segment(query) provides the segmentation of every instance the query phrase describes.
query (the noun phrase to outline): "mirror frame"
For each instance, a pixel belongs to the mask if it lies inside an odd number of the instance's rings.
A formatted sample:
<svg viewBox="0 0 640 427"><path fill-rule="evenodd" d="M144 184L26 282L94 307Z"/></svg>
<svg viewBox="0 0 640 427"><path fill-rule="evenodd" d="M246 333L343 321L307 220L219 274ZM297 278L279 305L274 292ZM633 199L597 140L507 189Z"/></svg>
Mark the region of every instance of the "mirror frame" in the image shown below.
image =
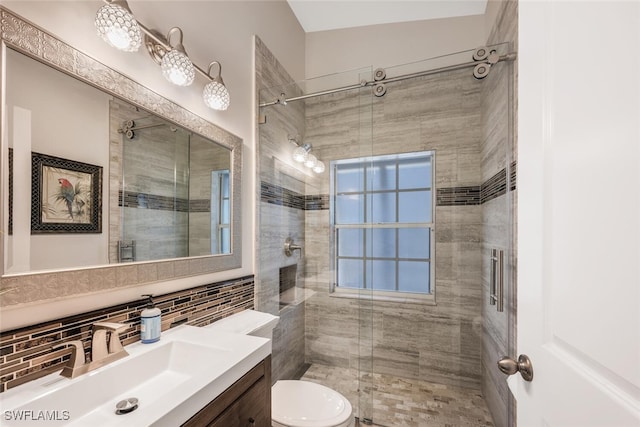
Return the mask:
<svg viewBox="0 0 640 427"><path fill-rule="evenodd" d="M232 190L231 195L231 253L164 260L94 266L71 269L4 275L5 251L4 227L0 231L0 256L2 260L0 267L0 307L64 298L70 296L176 279L240 268L242 263L241 212L242 139L211 123L74 48L43 29L20 17L5 7L0 6L0 68L2 72L1 109L5 107L6 79L6 50L10 49L27 56L92 86L108 94L161 117L190 131L212 140L231 151ZM3 171L8 163L8 143L6 134L6 113L2 111L0 133L2 137L0 157ZM0 223L4 226L8 209L4 202L8 194L8 180L0 178L0 199L2 203L0 211Z"/></svg>

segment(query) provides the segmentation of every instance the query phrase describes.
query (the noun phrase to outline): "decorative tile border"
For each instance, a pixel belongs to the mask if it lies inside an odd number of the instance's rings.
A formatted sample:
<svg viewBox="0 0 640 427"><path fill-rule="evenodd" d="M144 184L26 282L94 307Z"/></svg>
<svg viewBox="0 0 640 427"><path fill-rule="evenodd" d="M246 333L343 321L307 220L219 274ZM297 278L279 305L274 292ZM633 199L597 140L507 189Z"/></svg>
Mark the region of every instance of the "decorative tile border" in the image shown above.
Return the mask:
<svg viewBox="0 0 640 427"><path fill-rule="evenodd" d="M61 369L62 365L69 359L70 349L52 350L53 345L64 341L79 340L84 342L86 356L91 354L91 324L100 321L128 323L131 327L120 335L124 345L139 341L140 311L146 306L146 298L135 301L10 331L4 332L0 335L0 392L44 376ZM166 330L184 323L197 326L203 326L240 311L254 308L254 276L248 276L237 279L204 285L177 292L155 296L154 301L162 311L162 331Z"/></svg>
<svg viewBox="0 0 640 427"><path fill-rule="evenodd" d="M507 190L506 169L503 169L482 184L481 195L481 204L496 198L506 193Z"/></svg>
<svg viewBox="0 0 640 427"><path fill-rule="evenodd" d="M317 195L309 195L305 196L305 210L329 210L330 206L330 199L329 194L321 194Z"/></svg>
<svg viewBox="0 0 640 427"><path fill-rule="evenodd" d="M510 170L510 191L514 191L516 189L517 173L517 163L518 162L514 161L511 163Z"/></svg>
<svg viewBox="0 0 640 427"><path fill-rule="evenodd" d="M474 186L467 186L438 188L436 194L436 206L457 206L480 205L507 193L507 172L506 167L480 185ZM330 198L329 194L309 195L303 195L294 191L262 181L261 186L261 201L273 204L304 210L328 210L330 205ZM514 191L516 187L516 178L517 174L516 161L510 163L509 172L509 191Z"/></svg>
<svg viewBox="0 0 640 427"><path fill-rule="evenodd" d="M503 169L479 186L439 188L436 196L437 202L437 206L445 206L478 205L483 204L502 195L506 194L507 190L507 170ZM513 161L510 165L509 170L509 191L514 191L516 188L517 167L517 162Z"/></svg>
<svg viewBox="0 0 640 427"><path fill-rule="evenodd" d="M305 208L305 196L301 194L283 187L271 184L261 180L261 201L272 204L274 204L292 208L304 210Z"/></svg>
<svg viewBox="0 0 640 427"><path fill-rule="evenodd" d="M210 212L210 201L206 199L194 200L189 200L184 198L180 198L128 191L123 192L119 191L118 198L119 206L134 208L183 212Z"/></svg>
<svg viewBox="0 0 640 427"><path fill-rule="evenodd" d="M463 186L465 187L460 187L438 188L436 194L436 206L449 206L472 205L477 205L481 203L481 186Z"/></svg>

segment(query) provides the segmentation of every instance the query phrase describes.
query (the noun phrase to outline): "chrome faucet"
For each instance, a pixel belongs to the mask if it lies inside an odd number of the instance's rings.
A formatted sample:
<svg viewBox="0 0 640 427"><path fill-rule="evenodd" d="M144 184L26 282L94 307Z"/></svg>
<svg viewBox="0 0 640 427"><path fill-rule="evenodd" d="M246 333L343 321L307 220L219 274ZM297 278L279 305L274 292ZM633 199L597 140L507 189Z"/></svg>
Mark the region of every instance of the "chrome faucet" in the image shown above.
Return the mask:
<svg viewBox="0 0 640 427"><path fill-rule="evenodd" d="M70 341L62 343L53 347L53 349L57 349L67 347L73 348L68 364L61 371L60 375L69 378L73 378L101 367L127 356L128 354L122 345L119 336L120 332L130 327L130 325L112 322L98 322L93 324L93 329L91 359L90 363L85 363L84 345L82 341L78 340ZM107 332L110 336L107 346Z"/></svg>

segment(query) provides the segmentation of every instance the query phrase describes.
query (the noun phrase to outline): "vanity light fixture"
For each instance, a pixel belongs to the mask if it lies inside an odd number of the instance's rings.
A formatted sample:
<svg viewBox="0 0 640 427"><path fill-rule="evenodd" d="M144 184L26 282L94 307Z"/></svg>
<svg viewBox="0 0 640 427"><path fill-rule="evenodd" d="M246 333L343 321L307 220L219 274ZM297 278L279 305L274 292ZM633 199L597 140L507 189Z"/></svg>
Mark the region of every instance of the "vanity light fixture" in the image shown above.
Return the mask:
<svg viewBox="0 0 640 427"><path fill-rule="evenodd" d="M297 162L304 163L307 159L309 155L309 151L311 150L311 145L309 144L303 144L305 145L298 146L293 151L292 155L293 159ZM290 139L290 141L295 141L295 139ZM293 142L296 143L296 146L298 142Z"/></svg>
<svg viewBox="0 0 640 427"><path fill-rule="evenodd" d="M141 30L126 1L116 0L104 5L96 12L95 25L101 38L114 47L120 50L130 52L134 52L138 50L141 44L142 39Z"/></svg>
<svg viewBox="0 0 640 427"><path fill-rule="evenodd" d="M309 168L311 168L315 167L318 161L317 157L313 154L309 154L304 162L304 165Z"/></svg>
<svg viewBox="0 0 640 427"><path fill-rule="evenodd" d="M324 172L325 170L325 166L323 162L319 160L313 168L313 171L319 174Z"/></svg>
<svg viewBox="0 0 640 427"><path fill-rule="evenodd" d="M168 32L166 40L171 47L171 35L177 32L179 34L180 40L171 50L163 55L160 63L163 75L170 82L179 86L188 86L193 83L195 76L195 69L193 64L187 55L183 45L183 31L178 27L173 27Z"/></svg>
<svg viewBox="0 0 640 427"><path fill-rule="evenodd" d="M315 172L319 174L324 172L325 168L324 163L317 159L315 155L311 153L312 148L311 144L306 143L302 144L298 141L298 137L289 136L289 142L296 146L292 153L292 157L296 162L303 163L307 167L311 169Z"/></svg>
<svg viewBox="0 0 640 427"><path fill-rule="evenodd" d="M228 107L230 102L230 98L228 90L224 84L221 75L222 65L218 62L213 60L209 65L207 73L210 78L211 69L214 65L218 65L219 70L217 76L212 78L213 80L205 85L203 92L203 98L205 103L211 108L217 110L226 110Z"/></svg>
<svg viewBox="0 0 640 427"><path fill-rule="evenodd" d="M97 12L95 22L98 33L108 44L121 50L129 52L134 52L138 50L142 42L144 32L144 42L150 56L160 66L164 77L170 82L179 86L189 86L194 82L196 71L209 81L205 86L203 92L203 98L206 105L214 110L225 110L229 107L230 101L229 93L221 77L221 65L217 60L211 63L206 72L191 61L183 45L183 30L178 27L172 27L167 34L166 38L156 31L148 28L135 19L126 0L103 0L105 4ZM210 77L211 67L216 64L220 67L216 77ZM178 44L171 45L171 39L177 32L179 37Z"/></svg>

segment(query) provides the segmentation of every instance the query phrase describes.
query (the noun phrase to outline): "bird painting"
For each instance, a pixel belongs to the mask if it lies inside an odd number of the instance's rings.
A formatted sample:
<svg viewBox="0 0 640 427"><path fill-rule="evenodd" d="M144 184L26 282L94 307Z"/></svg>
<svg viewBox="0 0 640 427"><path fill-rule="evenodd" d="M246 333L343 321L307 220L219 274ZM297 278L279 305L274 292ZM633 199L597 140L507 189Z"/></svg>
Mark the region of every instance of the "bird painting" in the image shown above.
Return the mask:
<svg viewBox="0 0 640 427"><path fill-rule="evenodd" d="M86 203L83 199L83 191L81 183L79 182L74 186L67 178L58 178L59 190L55 196L58 201L62 201L66 205L69 216L73 221L74 217L74 206L75 208L75 212L79 214L82 213L83 207Z"/></svg>
<svg viewBox="0 0 640 427"><path fill-rule="evenodd" d="M33 193L37 195L32 202L32 233L56 232L65 233L101 232L101 215L102 171L101 167L32 152L32 167L34 179L32 183Z"/></svg>
<svg viewBox="0 0 640 427"><path fill-rule="evenodd" d="M72 208L74 200L76 195L74 186L72 185L70 181L64 178L58 178L58 182L60 185L60 191L57 197L59 201L60 200L64 201L67 207L70 216L73 220L73 212Z"/></svg>

